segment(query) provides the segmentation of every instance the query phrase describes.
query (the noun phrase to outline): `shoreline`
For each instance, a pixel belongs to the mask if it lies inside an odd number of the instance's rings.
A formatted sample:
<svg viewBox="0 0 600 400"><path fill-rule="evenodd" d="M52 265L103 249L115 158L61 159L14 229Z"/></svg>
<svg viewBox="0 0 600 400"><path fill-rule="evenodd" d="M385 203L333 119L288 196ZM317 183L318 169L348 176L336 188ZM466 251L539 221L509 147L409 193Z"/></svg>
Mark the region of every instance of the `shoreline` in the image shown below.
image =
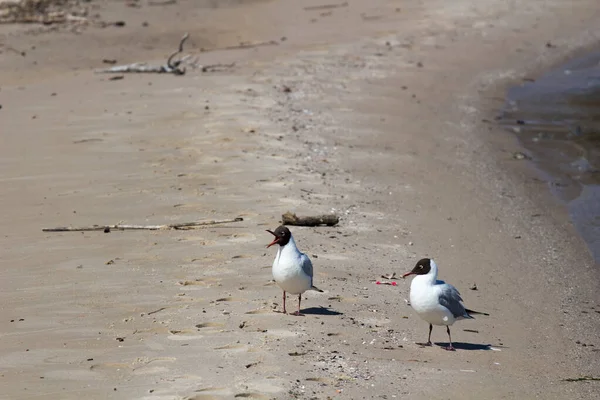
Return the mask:
<svg viewBox="0 0 600 400"><path fill-rule="evenodd" d="M596 181L595 174L598 157L593 135L597 127L594 121L596 117L594 108L572 102L573 95L588 102L593 101L593 93L586 93L593 88L593 66L599 58L598 46L592 46L592 52L558 65L543 74L533 82L510 87L507 101L513 103L513 107L506 105L498 122L508 130L515 134L539 171L542 180L548 181L548 189L568 210L570 220L575 224L577 232L583 239L596 262L598 261L598 233L595 229L594 219L599 215L593 200ZM566 75L562 72L569 69L574 73Z"/></svg>
<svg viewBox="0 0 600 400"><path fill-rule="evenodd" d="M7 222L7 267L4 278L2 319L24 319L1 330L0 364L7 371L0 384L14 398L63 393L62 398L105 396L116 398L229 398L235 395L259 398L300 398L408 396L412 398L565 398L591 398L599 386L559 381L598 372L593 363L597 338L598 272L560 206L536 178L533 168L509 156L521 146L502 127L490 124L509 80L530 75L520 67L532 65L505 43L506 60L480 41L511 37L511 28L487 26L495 11L479 14L477 21L456 16L469 2L409 7L400 20L385 16L388 4L375 2L364 11L346 7L320 19L335 17L342 37L353 21L373 17L374 25L361 25L362 41L353 31L346 42L315 46L313 39L284 32L293 44L224 56L224 52L203 55L205 62L237 60L237 69L209 75L191 72L184 77L128 75L117 85L82 73L16 88L3 86L2 114L12 110L8 131L21 133L4 143L6 169L1 179L15 185L0 198L2 208L14 210ZM461 289L466 305L488 311L492 316L452 327L460 350L454 354L415 346L427 328L404 303L410 282L400 280L397 288L373 286L370 281L392 271L402 274L418 257L432 255L438 260L441 276ZM304 214L334 210L343 216L339 227L292 229L301 249L314 257L316 284L327 293L306 295L302 305L316 312L302 319L275 314L281 292L269 282L272 253L263 249L262 231L276 227L279 215L288 210ZM243 215L243 224L189 231L94 234L40 234L40 225L106 223L116 221L157 223ZM541 49L551 21L541 21L540 32L531 30L523 53L543 59L564 57ZM309 38L334 29L298 19L287 30L315 27ZM275 15L286 7L259 3L252 15ZM518 30L527 18L507 13L501 1L494 3ZM573 15L560 34L573 39L580 23ZM465 62L459 53L466 48L480 65ZM434 341L446 340L441 329L434 329ZM254 39L273 37L265 27ZM36 100L35 120L27 106ZM82 89L97 95L83 99ZM572 12L584 17L584 6ZM535 11L543 17L553 11Z"/></svg>

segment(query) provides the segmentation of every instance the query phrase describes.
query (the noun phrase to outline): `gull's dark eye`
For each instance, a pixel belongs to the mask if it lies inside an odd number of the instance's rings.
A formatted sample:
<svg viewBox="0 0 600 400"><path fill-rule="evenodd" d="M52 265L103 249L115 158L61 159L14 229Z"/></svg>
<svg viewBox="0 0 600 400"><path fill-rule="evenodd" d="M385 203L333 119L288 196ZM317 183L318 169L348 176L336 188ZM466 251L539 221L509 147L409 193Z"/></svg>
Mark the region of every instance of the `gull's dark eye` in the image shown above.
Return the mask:
<svg viewBox="0 0 600 400"><path fill-rule="evenodd" d="M422 269L423 269L423 265L419 265L419 268Z"/></svg>

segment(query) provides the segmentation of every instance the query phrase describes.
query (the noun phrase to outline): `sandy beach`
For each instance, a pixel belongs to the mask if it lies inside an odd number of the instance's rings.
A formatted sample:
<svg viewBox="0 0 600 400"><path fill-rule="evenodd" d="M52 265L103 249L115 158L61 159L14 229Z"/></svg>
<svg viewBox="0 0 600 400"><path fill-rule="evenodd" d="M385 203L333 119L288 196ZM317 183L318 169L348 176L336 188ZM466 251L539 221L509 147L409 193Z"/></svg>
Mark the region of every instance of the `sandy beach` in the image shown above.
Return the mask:
<svg viewBox="0 0 600 400"><path fill-rule="evenodd" d="M0 399L394 399L600 399L600 382L578 378L600 376L600 270L574 229L563 206L550 196L547 183L529 161L514 159L520 143L493 120L503 105L505 89L600 44L600 6L596 0L374 1L278 0L95 1L87 2L89 24L0 24L0 207L3 211L0 261ZM407 304L410 280L396 280L396 285L377 285L383 275L407 273L422 256L436 259L441 277L458 287L468 307L490 313L452 326L455 353L442 350L448 339L443 327L433 328L433 347L421 347L429 328ZM279 314L281 291L272 280L271 267L276 250L265 246L287 210L302 215L339 214L338 226L290 227L300 248L313 259L316 283L325 293L307 292L302 299L303 317ZM139 62L163 65L186 31L190 35L182 54L189 56L185 74L98 74L95 69ZM43 232L41 228L117 224L150 225L237 219L242 220L188 230ZM288 295L288 308L295 310L297 298Z"/></svg>

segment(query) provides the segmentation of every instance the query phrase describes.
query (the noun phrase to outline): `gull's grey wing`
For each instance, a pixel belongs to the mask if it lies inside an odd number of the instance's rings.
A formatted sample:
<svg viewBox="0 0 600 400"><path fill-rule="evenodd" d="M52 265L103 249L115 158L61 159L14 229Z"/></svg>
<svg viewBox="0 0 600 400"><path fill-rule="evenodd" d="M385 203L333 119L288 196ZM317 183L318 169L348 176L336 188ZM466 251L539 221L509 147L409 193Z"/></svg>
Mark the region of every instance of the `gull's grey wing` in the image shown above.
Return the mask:
<svg viewBox="0 0 600 400"><path fill-rule="evenodd" d="M306 274L312 278L313 276L313 268L311 260L310 260L306 254L301 254L301 263L303 271Z"/></svg>
<svg viewBox="0 0 600 400"><path fill-rule="evenodd" d="M312 263L306 254L302 254L301 257L301 263L303 272L309 276L311 280L311 287L310 289L318 292L322 292L324 291L314 286L312 281L313 277L313 268Z"/></svg>
<svg viewBox="0 0 600 400"><path fill-rule="evenodd" d="M443 283L443 281L438 281L439 286L439 303L446 308L452 313L455 318L472 318L466 311L464 307L461 302L463 301L459 292L455 287L449 284Z"/></svg>

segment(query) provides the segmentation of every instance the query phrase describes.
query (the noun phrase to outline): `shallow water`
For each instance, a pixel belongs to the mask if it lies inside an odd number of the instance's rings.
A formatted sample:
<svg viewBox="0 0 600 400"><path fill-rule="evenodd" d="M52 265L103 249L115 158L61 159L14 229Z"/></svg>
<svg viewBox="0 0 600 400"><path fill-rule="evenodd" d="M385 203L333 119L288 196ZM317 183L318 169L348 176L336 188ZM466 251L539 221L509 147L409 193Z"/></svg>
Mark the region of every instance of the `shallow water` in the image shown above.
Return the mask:
<svg viewBox="0 0 600 400"><path fill-rule="evenodd" d="M529 81L509 89L505 107L499 118L500 123L515 132L535 164L548 180L551 191L567 205L570 215L578 230L588 245L596 261L600 263L600 52L595 52L584 57L573 60L547 73L534 81Z"/></svg>

